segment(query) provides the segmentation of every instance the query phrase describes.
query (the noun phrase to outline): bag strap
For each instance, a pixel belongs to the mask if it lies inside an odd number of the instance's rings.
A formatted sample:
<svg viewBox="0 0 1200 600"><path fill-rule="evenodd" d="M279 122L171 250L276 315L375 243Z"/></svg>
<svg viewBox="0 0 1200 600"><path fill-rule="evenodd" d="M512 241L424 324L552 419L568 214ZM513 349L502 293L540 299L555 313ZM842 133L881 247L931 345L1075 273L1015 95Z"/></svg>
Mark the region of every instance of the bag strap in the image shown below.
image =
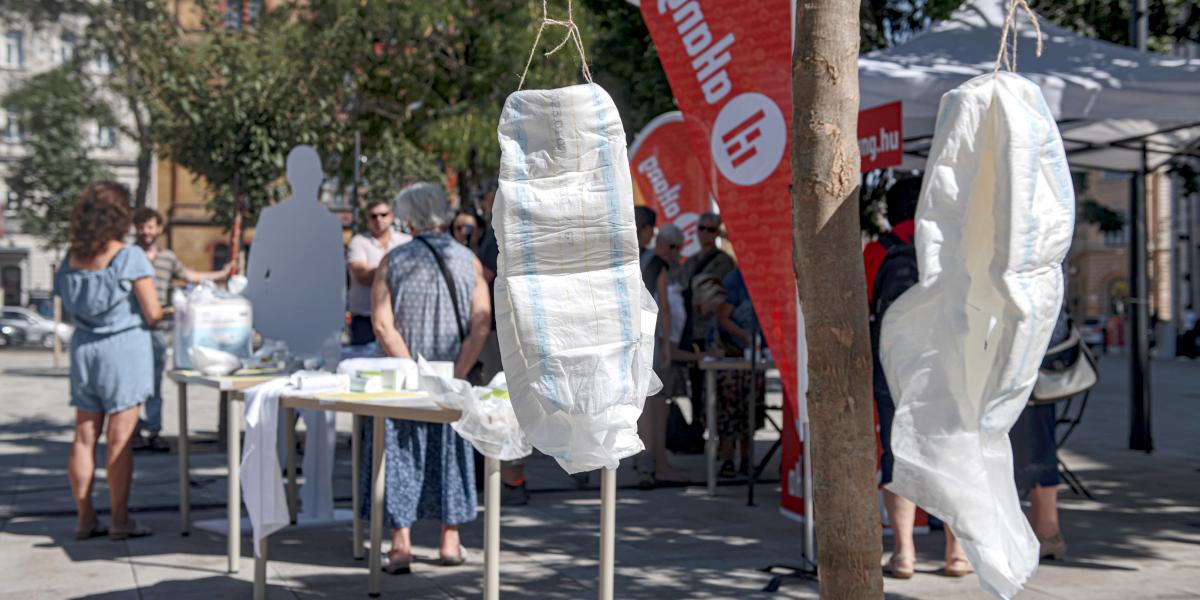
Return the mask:
<svg viewBox="0 0 1200 600"><path fill-rule="evenodd" d="M454 309L455 323L459 332L460 342L465 341L466 335L462 323L459 301L457 294L457 290L450 272L441 255L433 246L429 241L418 235L414 237L415 240L421 242L433 255L442 274L445 283L450 293L451 301Z"/></svg>

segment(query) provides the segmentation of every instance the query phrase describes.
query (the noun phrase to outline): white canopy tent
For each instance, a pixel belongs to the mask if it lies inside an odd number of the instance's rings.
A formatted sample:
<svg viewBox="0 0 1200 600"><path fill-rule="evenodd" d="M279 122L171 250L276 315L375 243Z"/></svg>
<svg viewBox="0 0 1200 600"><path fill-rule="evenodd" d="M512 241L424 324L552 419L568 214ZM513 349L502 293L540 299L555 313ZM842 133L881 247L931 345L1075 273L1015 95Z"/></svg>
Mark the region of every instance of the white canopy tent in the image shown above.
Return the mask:
<svg viewBox="0 0 1200 600"><path fill-rule="evenodd" d="M1200 158L1200 62L1150 53L1081 36L1038 18L1044 50L1038 58L1036 34L1027 14L1018 9L1015 21L1019 39L1016 72L1038 83L1060 129L1071 167L1078 169L1092 168L1140 174L1156 169L1176 157ZM941 96L967 80L994 71L1010 0L968 0L946 20L939 22L903 45L862 55L859 62L861 106L865 108L900 100L902 104L905 167L923 169L931 141ZM1147 333L1146 225L1144 176L1131 176L1129 257L1131 354L1131 449L1151 451L1149 355Z"/></svg>
<svg viewBox="0 0 1200 600"><path fill-rule="evenodd" d="M1027 15L1018 10L1016 22L1020 40L1017 56L1017 72L1039 84L1050 108L1059 123L1072 167L1131 172L1157 168L1176 155L1200 156L1200 61L1147 53L1078 35L1039 18L1044 47L1041 58L1035 56L1036 37ZM929 146L941 95L973 77L993 71L1008 5L1006 0L971 0L962 5L948 20L938 22L900 46L869 53L860 58L861 107L866 108L898 100L902 101L906 166L920 168ZM1147 154L1143 164L1143 143Z"/></svg>

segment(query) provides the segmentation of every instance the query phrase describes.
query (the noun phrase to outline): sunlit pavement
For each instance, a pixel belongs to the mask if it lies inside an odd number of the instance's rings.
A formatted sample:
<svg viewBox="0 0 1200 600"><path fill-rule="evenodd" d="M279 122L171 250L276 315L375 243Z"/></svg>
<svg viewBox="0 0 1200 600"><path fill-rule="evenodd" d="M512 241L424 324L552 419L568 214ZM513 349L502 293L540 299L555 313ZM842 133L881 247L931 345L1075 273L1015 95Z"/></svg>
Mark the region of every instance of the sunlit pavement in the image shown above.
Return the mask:
<svg viewBox="0 0 1200 600"><path fill-rule="evenodd" d="M225 538L195 529L189 538L178 535L176 455L137 455L132 505L137 519L155 529L155 536L123 542L73 540L73 507L64 470L74 411L68 406L65 370L53 371L49 352L3 349L0 358L0 598L249 598L253 566L246 535L240 574L225 574ZM1021 598L1200 598L1200 362L1154 361L1154 454L1126 451L1128 437L1127 364L1123 357L1105 357L1101 362L1102 382L1061 456L1094 496L1092 501L1061 487L1061 516L1070 550L1068 560L1043 565ZM618 499L617 598L816 598L815 582L785 579L777 593L760 592L772 579L761 567L800 563L801 526L778 515L777 458L766 470L753 507L746 506L746 487L730 481L711 499L702 488L704 464L700 456L675 456L674 461L697 485L638 491L631 467L622 467ZM502 595L506 598L570 599L594 597L599 517L598 476L583 491L548 458L535 455L527 470L533 497L530 505L503 510ZM366 563L352 560L349 525L284 531L272 537L268 597L352 598L366 593ZM468 564L455 568L435 567L437 524L421 523L414 531L418 560L409 576L384 576L384 596L415 599L476 598L481 595L482 521L463 528ZM193 389L191 396L193 519L218 518L224 516L225 460L216 440L216 393ZM955 580L940 575L941 534L919 537L918 575L909 581L885 580L889 598L985 598L974 576ZM339 420L338 470L334 485L341 506L349 506L349 420ZM176 435L174 388L167 384L163 433L174 446ZM102 470L96 485L97 507L108 505ZM760 431L757 453L764 454L776 436Z"/></svg>

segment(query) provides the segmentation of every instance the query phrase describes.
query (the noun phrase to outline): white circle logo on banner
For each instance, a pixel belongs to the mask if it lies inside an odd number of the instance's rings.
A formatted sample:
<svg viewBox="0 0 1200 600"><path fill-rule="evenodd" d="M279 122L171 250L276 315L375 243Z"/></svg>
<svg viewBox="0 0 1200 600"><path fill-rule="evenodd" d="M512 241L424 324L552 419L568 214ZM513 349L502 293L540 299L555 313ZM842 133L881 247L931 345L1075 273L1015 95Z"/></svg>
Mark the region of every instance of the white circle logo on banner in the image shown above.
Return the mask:
<svg viewBox="0 0 1200 600"><path fill-rule="evenodd" d="M723 107L714 122L710 141L711 153L718 168L724 177L737 185L748 186L760 183L774 172L783 155L786 144L787 129L785 120L778 106L767 96L753 91L737 95Z"/></svg>

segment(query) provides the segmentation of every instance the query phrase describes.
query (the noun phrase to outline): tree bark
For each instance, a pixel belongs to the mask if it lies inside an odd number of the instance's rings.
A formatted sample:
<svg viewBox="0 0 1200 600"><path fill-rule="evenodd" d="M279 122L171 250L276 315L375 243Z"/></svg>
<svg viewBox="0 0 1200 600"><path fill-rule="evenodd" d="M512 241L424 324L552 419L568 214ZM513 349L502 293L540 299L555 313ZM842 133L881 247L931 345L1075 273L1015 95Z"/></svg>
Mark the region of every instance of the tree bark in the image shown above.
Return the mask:
<svg viewBox="0 0 1200 600"><path fill-rule="evenodd" d="M231 227L231 232L229 262L232 266L229 275L232 276L238 274L239 270L239 258L242 233L243 213L245 205L239 183L241 178L235 172L233 182L233 190L234 198L233 205L234 215Z"/></svg>
<svg viewBox="0 0 1200 600"><path fill-rule="evenodd" d="M859 0L812 0L796 4L795 46L793 55L792 192L794 236L793 262L809 341L809 409L814 478L814 497L821 598L853 600L883 598L881 529L876 499L875 470L876 459L871 388L872 369L858 212L859 156L857 145L859 17Z"/></svg>

